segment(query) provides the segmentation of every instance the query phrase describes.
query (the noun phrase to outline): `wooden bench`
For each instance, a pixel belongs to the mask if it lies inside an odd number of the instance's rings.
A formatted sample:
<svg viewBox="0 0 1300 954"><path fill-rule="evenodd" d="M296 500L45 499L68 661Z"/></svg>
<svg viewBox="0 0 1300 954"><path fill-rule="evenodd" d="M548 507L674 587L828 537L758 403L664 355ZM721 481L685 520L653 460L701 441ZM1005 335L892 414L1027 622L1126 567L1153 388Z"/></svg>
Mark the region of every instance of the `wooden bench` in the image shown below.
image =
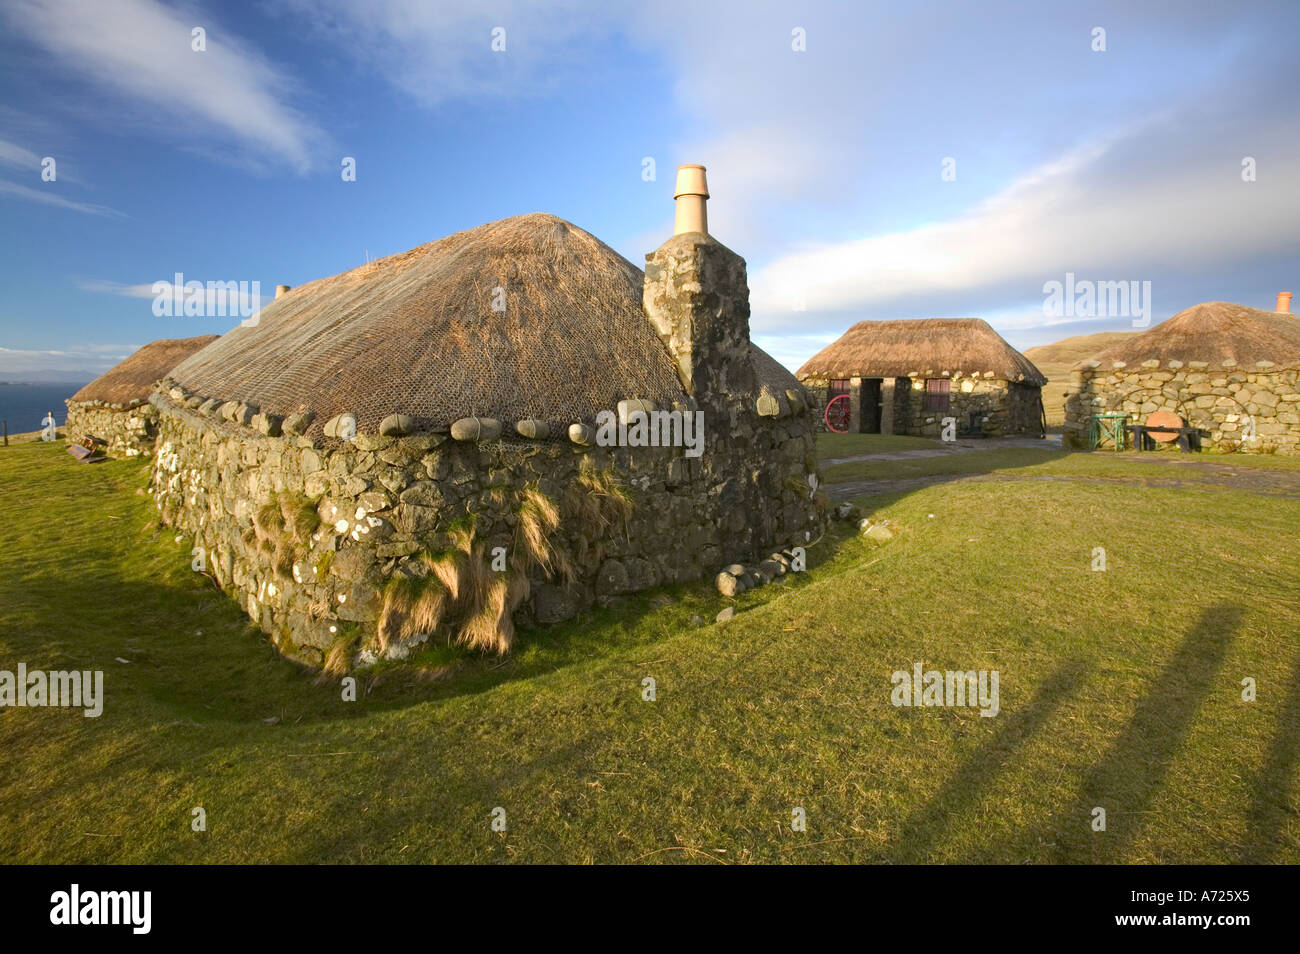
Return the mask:
<svg viewBox="0 0 1300 954"><path fill-rule="evenodd" d="M1134 448L1138 451L1155 450L1156 441L1150 436L1155 433L1176 435L1176 439L1182 452L1201 451L1201 430L1195 427L1183 426L1160 426L1145 424L1128 425L1126 429L1132 432Z"/></svg>

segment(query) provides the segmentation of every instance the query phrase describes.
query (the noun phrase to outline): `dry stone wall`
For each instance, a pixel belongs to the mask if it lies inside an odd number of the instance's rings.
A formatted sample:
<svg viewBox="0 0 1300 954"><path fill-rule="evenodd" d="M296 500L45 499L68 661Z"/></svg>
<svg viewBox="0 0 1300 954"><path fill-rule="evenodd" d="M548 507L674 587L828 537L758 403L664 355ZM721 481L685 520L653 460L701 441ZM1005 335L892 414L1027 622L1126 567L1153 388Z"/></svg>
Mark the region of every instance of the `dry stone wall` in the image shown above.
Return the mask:
<svg viewBox="0 0 1300 954"><path fill-rule="evenodd" d="M446 432L389 437L362 434L349 441L264 434L223 417L205 401L206 413L159 392L160 434L152 488L162 520L193 535L194 557L286 653L318 666L346 626L358 628L362 647L373 644L386 582L397 573L418 572L419 553L447 549L469 518L486 550L515 547L519 497L530 484L557 504L561 516L555 542L572 559L576 573L572 584L532 572L530 595L514 613L516 623L552 623L639 590L714 575L723 564L763 557L774 548L805 544L820 533L824 499L818 492L811 417L803 413L706 423L705 453L692 459L679 448L610 448L553 440L456 440ZM273 559L257 536L258 513L287 494L310 505L314 529L301 539L286 538ZM603 526L590 520L582 482L583 471L610 473L632 500L626 525Z"/></svg>
<svg viewBox="0 0 1300 954"><path fill-rule="evenodd" d="M68 403L68 412L65 430L69 441L73 442L87 434L105 440L107 456L117 458L148 457L153 451L158 431L158 413L149 402L141 402L127 408L100 403Z"/></svg>
<svg viewBox="0 0 1300 954"><path fill-rule="evenodd" d="M1022 434L1040 434L1042 429L1038 403L1040 391L1037 387L996 379L979 374L965 375L958 372L950 376L949 407L947 411L925 410L925 379L917 374L911 377L912 384L905 409L901 415L897 402L895 412L895 432L936 438L941 435L943 417L955 417L958 430L966 430L976 414L981 420L980 428L983 434L990 436Z"/></svg>
<svg viewBox="0 0 1300 954"><path fill-rule="evenodd" d="M1066 395L1064 433L1068 445L1087 448L1091 416L1097 413L1128 413L1131 423L1143 420L1157 410L1171 411L1202 430L1202 445L1208 449L1300 455L1300 372L1262 361L1251 367L1239 367L1230 360L1214 367L1206 362L1150 359L1135 367L1116 361L1107 369L1089 361L1075 369Z"/></svg>

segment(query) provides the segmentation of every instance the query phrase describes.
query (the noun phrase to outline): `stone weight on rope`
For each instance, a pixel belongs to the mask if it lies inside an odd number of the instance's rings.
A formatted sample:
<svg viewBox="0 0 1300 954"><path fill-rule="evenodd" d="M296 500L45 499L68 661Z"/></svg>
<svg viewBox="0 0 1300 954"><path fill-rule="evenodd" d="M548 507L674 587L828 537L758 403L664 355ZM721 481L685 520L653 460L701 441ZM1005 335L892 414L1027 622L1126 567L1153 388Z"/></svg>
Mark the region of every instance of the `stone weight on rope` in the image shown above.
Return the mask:
<svg viewBox="0 0 1300 954"><path fill-rule="evenodd" d="M389 415L382 420L379 426L379 432L380 436L399 437L413 433L415 429L415 420L407 415L394 413Z"/></svg>
<svg viewBox="0 0 1300 954"><path fill-rule="evenodd" d="M759 416L770 417L779 417L781 410L780 403L774 395L765 392L760 394L756 402L756 409Z"/></svg>
<svg viewBox="0 0 1300 954"><path fill-rule="evenodd" d="M787 389L785 393L791 405L793 413L798 414L805 410L807 406L802 393L795 389Z"/></svg>
<svg viewBox="0 0 1300 954"><path fill-rule="evenodd" d="M301 411L290 415L284 420L282 427L284 432L291 435L301 435L306 431L316 416L313 411Z"/></svg>
<svg viewBox="0 0 1300 954"><path fill-rule="evenodd" d="M590 446L594 440L594 430L588 425L580 423L573 423L568 429L568 437L573 443L584 446Z"/></svg>
<svg viewBox="0 0 1300 954"><path fill-rule="evenodd" d="M501 421L492 418L469 417L456 420L451 426L450 432L453 439L466 442L480 442L498 439L501 435Z"/></svg>
<svg viewBox="0 0 1300 954"><path fill-rule="evenodd" d="M655 410L654 403L643 399L627 399L617 402L617 414L619 423L625 425L629 423L632 414L638 412L649 414Z"/></svg>
<svg viewBox="0 0 1300 954"><path fill-rule="evenodd" d="M282 424L281 418L277 415L263 413L259 413L252 418L252 425L254 429L265 435L274 437L280 436Z"/></svg>
<svg viewBox="0 0 1300 954"><path fill-rule="evenodd" d="M330 419L324 426L324 433L326 437L347 440L351 440L356 436L357 428L357 423L355 415L350 413L342 413Z"/></svg>
<svg viewBox="0 0 1300 954"><path fill-rule="evenodd" d="M549 426L546 421L534 419L525 419L516 423L516 431L521 436L533 440L545 440L549 435Z"/></svg>

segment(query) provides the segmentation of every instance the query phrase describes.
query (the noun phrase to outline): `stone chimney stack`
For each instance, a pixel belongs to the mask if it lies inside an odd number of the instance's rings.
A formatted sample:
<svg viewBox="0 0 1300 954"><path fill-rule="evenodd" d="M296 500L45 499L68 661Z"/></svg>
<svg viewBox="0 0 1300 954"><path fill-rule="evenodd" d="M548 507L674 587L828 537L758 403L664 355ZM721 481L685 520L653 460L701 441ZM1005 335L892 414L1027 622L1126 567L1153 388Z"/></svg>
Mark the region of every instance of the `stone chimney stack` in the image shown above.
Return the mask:
<svg viewBox="0 0 1300 954"><path fill-rule="evenodd" d="M278 284L276 287L275 296L276 300L285 294L290 291L291 286L283 284Z"/></svg>
<svg viewBox="0 0 1300 954"><path fill-rule="evenodd" d="M728 418L742 405L752 408L758 387L749 355L749 299L745 260L707 234L705 204L708 194L703 165L679 166L675 196L677 205L674 235L646 258L643 298L644 311L675 360L683 387L710 415L726 415L709 423L714 434L725 433Z"/></svg>
<svg viewBox="0 0 1300 954"><path fill-rule="evenodd" d="M695 232L707 234L707 212L706 203L709 196L706 178L706 168L702 165L682 165L678 167L674 197L676 204L674 235Z"/></svg>
<svg viewBox="0 0 1300 954"><path fill-rule="evenodd" d="M1292 296L1292 292L1287 292L1279 292L1277 296L1276 312L1289 315Z"/></svg>

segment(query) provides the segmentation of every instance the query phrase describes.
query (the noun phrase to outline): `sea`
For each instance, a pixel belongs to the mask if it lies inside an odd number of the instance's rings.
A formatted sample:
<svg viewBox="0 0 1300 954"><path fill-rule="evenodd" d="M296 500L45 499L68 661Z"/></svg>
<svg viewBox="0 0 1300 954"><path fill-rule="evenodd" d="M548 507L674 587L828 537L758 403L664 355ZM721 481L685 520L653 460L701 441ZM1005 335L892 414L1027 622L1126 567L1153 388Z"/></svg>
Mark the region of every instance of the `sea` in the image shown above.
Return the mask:
<svg viewBox="0 0 1300 954"><path fill-rule="evenodd" d="M59 427L65 425L67 410L64 400L72 396L84 383L55 384L41 383L29 384L0 382L0 420L5 421L10 435L42 430L41 420L51 411Z"/></svg>

